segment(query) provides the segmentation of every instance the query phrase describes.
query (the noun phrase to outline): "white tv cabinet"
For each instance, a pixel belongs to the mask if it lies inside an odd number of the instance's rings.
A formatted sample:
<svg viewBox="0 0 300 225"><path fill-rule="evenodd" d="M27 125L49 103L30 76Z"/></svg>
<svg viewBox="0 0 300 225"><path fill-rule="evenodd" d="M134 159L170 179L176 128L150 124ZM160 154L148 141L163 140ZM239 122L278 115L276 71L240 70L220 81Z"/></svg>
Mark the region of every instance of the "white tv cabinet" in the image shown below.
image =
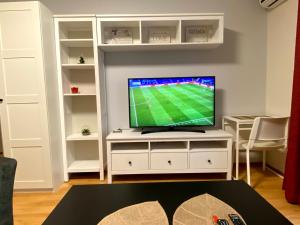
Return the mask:
<svg viewBox="0 0 300 225"><path fill-rule="evenodd" d="M112 183L112 175L139 174L181 173L226 173L227 180L230 180L232 176L232 135L222 130L210 130L205 133L185 132L165 132L145 134L134 130L123 130L123 133L112 133L107 136L107 149L108 171L108 183Z"/></svg>

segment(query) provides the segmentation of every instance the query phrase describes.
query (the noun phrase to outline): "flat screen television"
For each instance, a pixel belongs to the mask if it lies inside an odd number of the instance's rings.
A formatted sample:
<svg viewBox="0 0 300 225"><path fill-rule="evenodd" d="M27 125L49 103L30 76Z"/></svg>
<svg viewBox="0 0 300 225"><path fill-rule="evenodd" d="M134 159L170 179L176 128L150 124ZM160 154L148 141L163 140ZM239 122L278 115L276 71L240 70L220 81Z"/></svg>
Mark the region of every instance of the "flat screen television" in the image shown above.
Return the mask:
<svg viewBox="0 0 300 225"><path fill-rule="evenodd" d="M198 77L174 77L152 78L128 78L129 115L130 128L143 128L166 127L187 127L210 126L215 126L215 76L200 76Z"/></svg>

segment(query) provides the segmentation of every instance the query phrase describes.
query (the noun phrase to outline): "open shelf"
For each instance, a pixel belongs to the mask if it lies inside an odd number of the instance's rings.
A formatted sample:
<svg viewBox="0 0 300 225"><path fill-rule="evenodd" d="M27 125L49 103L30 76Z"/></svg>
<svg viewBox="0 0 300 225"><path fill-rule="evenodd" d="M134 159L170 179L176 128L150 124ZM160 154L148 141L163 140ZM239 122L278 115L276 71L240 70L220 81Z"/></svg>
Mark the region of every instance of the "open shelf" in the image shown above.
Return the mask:
<svg viewBox="0 0 300 225"><path fill-rule="evenodd" d="M93 38L92 27L92 22L90 21L60 21L59 23L60 31L59 35L60 39L89 39Z"/></svg>
<svg viewBox="0 0 300 225"><path fill-rule="evenodd" d="M101 44L112 44L116 45L125 44L136 44L141 43L140 34L140 21L134 21L136 20L128 21L129 20L124 21L120 20L121 21L112 21L106 20L102 21L103 20L100 21L101 27ZM123 38L118 37L117 33L122 33L121 37L122 36L127 36L126 38L122 37Z"/></svg>
<svg viewBox="0 0 300 225"><path fill-rule="evenodd" d="M78 133L72 134L67 136L66 139L68 141L79 141L83 140L81 141L88 140L98 140L98 133L94 132L94 133L89 134L91 135L85 135L87 136L80 134L82 133Z"/></svg>
<svg viewBox="0 0 300 225"><path fill-rule="evenodd" d="M75 98L65 98L65 121L66 135L67 137L75 133L81 133L81 130L86 127L90 129L91 133L96 133L98 132L97 123L98 125L97 116L96 97L94 96L87 97L85 96L78 96Z"/></svg>
<svg viewBox="0 0 300 225"><path fill-rule="evenodd" d="M195 43L199 44L206 43L217 43L223 42L223 33L220 27L221 27L219 18L209 18L211 19L206 19L198 20L200 19L182 20L181 23L181 39L182 43Z"/></svg>
<svg viewBox="0 0 300 225"><path fill-rule="evenodd" d="M180 21L178 20L152 20L148 21L143 21L141 22L142 30L142 43L159 44L161 44L180 43Z"/></svg>
<svg viewBox="0 0 300 225"><path fill-rule="evenodd" d="M62 46L67 47L92 47L93 45L93 39L60 39L60 42Z"/></svg>
<svg viewBox="0 0 300 225"><path fill-rule="evenodd" d="M186 141L179 141L175 142L171 141L173 142L151 142L150 145L151 152L185 152L189 149L187 148L188 142Z"/></svg>
<svg viewBox="0 0 300 225"><path fill-rule="evenodd" d="M68 170L69 173L73 173L90 172L99 172L100 168L100 164L99 160L76 160L78 161L74 161L69 165Z"/></svg>
<svg viewBox="0 0 300 225"><path fill-rule="evenodd" d="M77 140L76 142L72 142L68 141L67 144L67 154L68 164L67 168L68 172L72 173L79 172L99 172L100 164L99 160L98 141L94 140L87 141L85 140Z"/></svg>
<svg viewBox="0 0 300 225"><path fill-rule="evenodd" d="M96 95L95 76L95 74L93 70L76 70L68 69L62 71L63 87L64 96L91 96ZM74 94L71 90L72 87L77 87L79 93Z"/></svg>
<svg viewBox="0 0 300 225"><path fill-rule="evenodd" d="M215 141L190 141L190 150L193 151L226 151L227 149L227 142L226 140L222 141L223 140L217 141L217 140Z"/></svg>
<svg viewBox="0 0 300 225"><path fill-rule="evenodd" d="M130 153L145 153L149 151L149 143L147 142L127 142L129 143L123 142L125 143L114 143L111 145L111 149L112 153L125 153L123 152Z"/></svg>
<svg viewBox="0 0 300 225"><path fill-rule="evenodd" d="M66 64L89 65L94 64L94 55L93 48L91 47L68 47L62 46L61 49L61 60L63 65ZM85 63L80 64L79 61L80 57L83 57L85 62Z"/></svg>

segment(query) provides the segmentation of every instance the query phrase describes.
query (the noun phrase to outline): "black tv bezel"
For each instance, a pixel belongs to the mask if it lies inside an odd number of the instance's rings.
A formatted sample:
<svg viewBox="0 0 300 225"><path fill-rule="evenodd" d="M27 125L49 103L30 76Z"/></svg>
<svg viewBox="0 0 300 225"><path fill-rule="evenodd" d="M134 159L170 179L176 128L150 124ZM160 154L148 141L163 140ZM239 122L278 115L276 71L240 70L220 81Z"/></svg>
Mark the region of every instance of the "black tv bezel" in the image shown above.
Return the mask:
<svg viewBox="0 0 300 225"><path fill-rule="evenodd" d="M215 108L216 100L216 77L214 76L188 76L184 77L184 76L179 77L175 76L177 77L154 77L146 78L148 77L143 78L133 77L127 79L128 97L128 102L129 120L129 127L132 128L136 129L151 128L165 128L172 127L172 128L179 127L177 128L184 127L194 128L201 127L215 127L216 123L216 112ZM131 119L130 100L130 91L129 80L136 79L168 79L168 78L172 79L181 78L213 78L214 80L214 95L213 114L213 124L211 125L197 125L173 126L131 126Z"/></svg>

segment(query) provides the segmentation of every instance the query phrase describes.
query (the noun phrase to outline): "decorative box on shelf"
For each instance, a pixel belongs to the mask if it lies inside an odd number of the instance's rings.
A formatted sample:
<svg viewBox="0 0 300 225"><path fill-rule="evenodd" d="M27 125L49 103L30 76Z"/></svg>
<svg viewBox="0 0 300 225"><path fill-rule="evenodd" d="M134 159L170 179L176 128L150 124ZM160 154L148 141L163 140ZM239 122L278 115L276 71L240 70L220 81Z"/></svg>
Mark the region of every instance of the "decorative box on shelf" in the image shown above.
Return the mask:
<svg viewBox="0 0 300 225"><path fill-rule="evenodd" d="M200 25L196 26L192 26L186 27L186 42L208 42L209 38L210 35L212 31L212 27L207 25Z"/></svg>
<svg viewBox="0 0 300 225"><path fill-rule="evenodd" d="M153 27L149 28L149 37L148 42L151 43L170 43L171 41L171 36L170 31L168 27L164 28L165 27Z"/></svg>
<svg viewBox="0 0 300 225"><path fill-rule="evenodd" d="M105 37L105 44L133 44L132 31L130 28L107 28L105 31L104 35Z"/></svg>

